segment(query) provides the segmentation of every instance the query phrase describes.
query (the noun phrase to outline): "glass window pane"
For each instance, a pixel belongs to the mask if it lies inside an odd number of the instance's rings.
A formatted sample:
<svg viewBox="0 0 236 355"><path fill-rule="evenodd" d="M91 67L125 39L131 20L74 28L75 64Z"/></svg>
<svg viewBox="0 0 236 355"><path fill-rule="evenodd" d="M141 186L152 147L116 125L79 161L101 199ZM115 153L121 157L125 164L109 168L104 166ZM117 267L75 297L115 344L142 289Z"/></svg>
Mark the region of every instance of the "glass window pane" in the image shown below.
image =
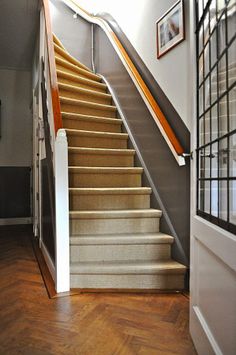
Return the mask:
<svg viewBox="0 0 236 355"><path fill-rule="evenodd" d="M198 15L199 21L203 13L203 0L198 0Z"/></svg>
<svg viewBox="0 0 236 355"><path fill-rule="evenodd" d="M211 103L213 104L217 99L217 68L215 67L211 73Z"/></svg>
<svg viewBox="0 0 236 355"><path fill-rule="evenodd" d="M229 206L230 210L229 215L229 219L230 223L235 224L236 226L236 180L232 180L234 181L230 181L230 182L229 199L230 197Z"/></svg>
<svg viewBox="0 0 236 355"><path fill-rule="evenodd" d="M236 38L230 46L228 50L228 70L229 68L228 74L229 86L231 86L234 82L235 84L236 78ZM235 26L236 28L236 23Z"/></svg>
<svg viewBox="0 0 236 355"><path fill-rule="evenodd" d="M198 64L199 68L198 67L199 73L199 84L201 84L203 80L203 52L201 56L200 56Z"/></svg>
<svg viewBox="0 0 236 355"><path fill-rule="evenodd" d="M202 85L199 90L199 115L201 116L203 112L203 85Z"/></svg>
<svg viewBox="0 0 236 355"><path fill-rule="evenodd" d="M236 134L233 134L229 139L230 144L229 161L229 172L231 177L236 177Z"/></svg>
<svg viewBox="0 0 236 355"><path fill-rule="evenodd" d="M209 43L208 43L205 48L204 51L204 77L206 77L209 72Z"/></svg>
<svg viewBox="0 0 236 355"><path fill-rule="evenodd" d="M220 17L222 13L224 8L225 8L225 0L217 0L217 12L218 18Z"/></svg>
<svg viewBox="0 0 236 355"><path fill-rule="evenodd" d="M211 214L216 217L218 217L218 181L212 181L211 184Z"/></svg>
<svg viewBox="0 0 236 355"><path fill-rule="evenodd" d="M210 6L210 29L211 33L214 28L216 24L216 0L212 0Z"/></svg>
<svg viewBox="0 0 236 355"><path fill-rule="evenodd" d="M210 105L210 77L208 77L205 82L204 86L205 90L205 111Z"/></svg>
<svg viewBox="0 0 236 355"><path fill-rule="evenodd" d="M205 178L210 178L210 170L211 158L211 154L210 147L206 147L205 150Z"/></svg>
<svg viewBox="0 0 236 355"><path fill-rule="evenodd" d="M219 76L219 86L218 84L219 90L219 95L226 91L226 55L224 55L221 59L218 64Z"/></svg>
<svg viewBox="0 0 236 355"><path fill-rule="evenodd" d="M219 136L221 136L227 133L227 95L226 95L220 100L219 105Z"/></svg>
<svg viewBox="0 0 236 355"><path fill-rule="evenodd" d="M211 115L212 127L211 126L212 130L212 140L216 139L217 137L218 139L218 116L217 112L218 112L217 108L217 104L216 104L212 107L211 111Z"/></svg>
<svg viewBox="0 0 236 355"><path fill-rule="evenodd" d="M204 44L206 44L209 38L209 12L207 12L207 13L204 20Z"/></svg>
<svg viewBox="0 0 236 355"><path fill-rule="evenodd" d="M204 198L204 212L208 213L209 215L210 211L210 181L205 181Z"/></svg>
<svg viewBox="0 0 236 355"><path fill-rule="evenodd" d="M204 151L204 149L200 149L202 150L199 150L199 178L204 178L205 176L205 166L204 168L205 164Z"/></svg>
<svg viewBox="0 0 236 355"><path fill-rule="evenodd" d="M212 150L211 167L211 177L213 178L217 178L218 176L218 143L214 143L212 146Z"/></svg>
<svg viewBox="0 0 236 355"><path fill-rule="evenodd" d="M208 111L205 115L205 144L209 143L211 140L211 135L210 120L210 111Z"/></svg>
<svg viewBox="0 0 236 355"><path fill-rule="evenodd" d="M225 17L225 13L221 18L218 24L218 54L220 55L222 52L226 47L226 34Z"/></svg>
<svg viewBox="0 0 236 355"><path fill-rule="evenodd" d="M204 117L202 117L199 121L199 146L200 146L204 145L204 141L205 143L204 138Z"/></svg>
<svg viewBox="0 0 236 355"><path fill-rule="evenodd" d="M227 15L228 33L228 44L235 33L236 14L236 1L234 0L230 0L227 6Z"/></svg>
<svg viewBox="0 0 236 355"><path fill-rule="evenodd" d="M198 200L199 198L198 204L198 208L199 210L204 211L204 181L200 180L202 181L199 181L199 189Z"/></svg>
<svg viewBox="0 0 236 355"><path fill-rule="evenodd" d="M222 140L220 140L219 145L219 173L220 177L227 177L228 155L227 139L226 138Z"/></svg>
<svg viewBox="0 0 236 355"><path fill-rule="evenodd" d="M229 93L229 127L230 125L229 130L231 131L235 129L236 129L236 87L234 87Z"/></svg>
<svg viewBox="0 0 236 355"><path fill-rule="evenodd" d="M225 180L221 181L219 181L219 217L223 220L227 221L227 181Z"/></svg>
<svg viewBox="0 0 236 355"><path fill-rule="evenodd" d="M199 42L199 53L201 53L203 49L203 25L202 25L199 31L199 36L198 34Z"/></svg>
<svg viewBox="0 0 236 355"><path fill-rule="evenodd" d="M211 66L212 66L216 63L217 57L217 46L216 35L216 31L215 29L212 35L210 40L211 48Z"/></svg>

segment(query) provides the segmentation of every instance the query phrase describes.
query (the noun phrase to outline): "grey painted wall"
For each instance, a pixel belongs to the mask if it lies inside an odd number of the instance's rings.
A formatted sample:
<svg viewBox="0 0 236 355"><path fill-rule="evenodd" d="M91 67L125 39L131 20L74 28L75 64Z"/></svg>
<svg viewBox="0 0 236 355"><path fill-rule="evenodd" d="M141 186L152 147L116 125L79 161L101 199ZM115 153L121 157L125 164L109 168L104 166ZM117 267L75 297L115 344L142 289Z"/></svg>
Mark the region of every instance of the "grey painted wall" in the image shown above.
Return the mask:
<svg viewBox="0 0 236 355"><path fill-rule="evenodd" d="M91 69L91 26L86 21L79 17L75 20L73 17L74 12L70 9L60 0L50 0L50 10L52 22L52 30L61 41L68 52L87 66Z"/></svg>
<svg viewBox="0 0 236 355"><path fill-rule="evenodd" d="M21 71L0 69L0 99L2 103L1 126L0 151L0 166L31 166L32 162L32 117L30 107L32 94L31 91L31 73L28 71Z"/></svg>
<svg viewBox="0 0 236 355"><path fill-rule="evenodd" d="M30 108L31 98L31 74L29 71L9 70L0 69L0 98L2 103L1 118L0 156L0 210L0 218L10 218L31 217L30 200L30 180L32 160L32 117Z"/></svg>
<svg viewBox="0 0 236 355"><path fill-rule="evenodd" d="M1 51L0 60L0 67L25 70L30 70L34 47L34 41L39 21L39 0L0 0L0 47Z"/></svg>
<svg viewBox="0 0 236 355"><path fill-rule="evenodd" d="M121 0L117 1L105 0L79 0L80 5L88 11L94 13L98 13L105 12L111 14L117 22L148 68L188 128L190 129L193 117L189 114L191 99L189 87L192 86L188 73L192 71L192 64L189 60L190 42L189 23L190 13L189 8L190 0L184 0L185 8L185 17L186 39L161 58L158 61L156 51L156 22L177 0L137 0L133 1Z"/></svg>
<svg viewBox="0 0 236 355"><path fill-rule="evenodd" d="M161 222L161 231L168 233L176 237L176 241L173 247L173 256L176 260L188 264L189 250L190 229L189 231L190 213L189 166L179 167L153 119L127 72L113 48L104 32L100 28L96 27L95 36L95 64L97 72L105 76L115 93L131 131L140 151L159 196L159 201L152 194L152 206L160 208L165 212ZM144 183L148 185L148 181L144 178ZM180 243L177 243L178 239Z"/></svg>

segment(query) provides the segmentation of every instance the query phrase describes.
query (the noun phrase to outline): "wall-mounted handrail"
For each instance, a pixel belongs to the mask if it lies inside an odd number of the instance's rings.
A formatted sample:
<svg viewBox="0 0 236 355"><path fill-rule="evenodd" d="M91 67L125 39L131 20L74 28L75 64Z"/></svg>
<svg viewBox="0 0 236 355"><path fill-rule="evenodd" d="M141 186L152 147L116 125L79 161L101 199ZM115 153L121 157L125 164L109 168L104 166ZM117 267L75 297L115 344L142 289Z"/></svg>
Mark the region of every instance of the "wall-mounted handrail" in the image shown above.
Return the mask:
<svg viewBox="0 0 236 355"><path fill-rule="evenodd" d="M144 81L138 71L127 52L109 24L102 18L96 15L94 15L85 10L80 6L76 0L63 0L71 9L90 23L99 25L104 31L107 35L118 55L125 66L133 81L140 93L162 134L173 154L179 165L185 165L184 150L182 146L169 123L155 99Z"/></svg>
<svg viewBox="0 0 236 355"><path fill-rule="evenodd" d="M45 21L45 26L46 30L45 32L47 44L48 54L48 60L50 77L51 93L53 111L54 121L55 135L59 129L63 127L62 122L61 111L60 107L59 92L58 88L56 68L54 51L53 38L51 22L49 6L49 0L42 0L43 2L44 13Z"/></svg>

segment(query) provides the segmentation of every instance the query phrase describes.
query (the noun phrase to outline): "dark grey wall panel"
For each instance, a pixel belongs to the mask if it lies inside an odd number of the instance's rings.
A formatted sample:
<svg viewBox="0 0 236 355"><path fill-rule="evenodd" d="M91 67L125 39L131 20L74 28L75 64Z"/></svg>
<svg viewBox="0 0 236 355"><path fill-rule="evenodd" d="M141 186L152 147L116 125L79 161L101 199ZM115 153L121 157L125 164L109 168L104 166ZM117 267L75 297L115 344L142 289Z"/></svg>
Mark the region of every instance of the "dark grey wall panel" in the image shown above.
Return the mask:
<svg viewBox="0 0 236 355"><path fill-rule="evenodd" d="M114 92L134 138L138 146L149 173L159 195L159 201L152 195L152 207L161 207L165 213L162 219L161 226L161 230L171 234L177 238L173 248L173 257L177 260L186 264L188 263L189 251L190 225L189 227L190 215L190 197L189 166L179 167L153 119L131 79L119 58L115 52L107 37L101 29L96 26L95 35L95 59L96 71L104 75L110 84ZM148 183L146 178L144 177L145 183Z"/></svg>
<svg viewBox="0 0 236 355"><path fill-rule="evenodd" d="M91 68L91 25L80 17L74 20L73 15L75 13L60 0L50 0L50 9L52 20L52 30L56 35L62 42L68 52L84 64L90 68Z"/></svg>
<svg viewBox="0 0 236 355"><path fill-rule="evenodd" d="M31 168L29 167L0 167L0 218L14 218L29 217L31 216L30 199L30 190Z"/></svg>

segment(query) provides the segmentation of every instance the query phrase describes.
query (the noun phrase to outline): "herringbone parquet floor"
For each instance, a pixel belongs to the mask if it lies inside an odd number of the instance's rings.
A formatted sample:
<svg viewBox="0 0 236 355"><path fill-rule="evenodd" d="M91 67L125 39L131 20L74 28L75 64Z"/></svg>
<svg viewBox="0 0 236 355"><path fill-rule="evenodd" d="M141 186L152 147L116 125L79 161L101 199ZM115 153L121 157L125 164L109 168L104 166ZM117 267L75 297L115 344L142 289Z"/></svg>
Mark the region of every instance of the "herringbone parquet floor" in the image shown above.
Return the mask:
<svg viewBox="0 0 236 355"><path fill-rule="evenodd" d="M72 355L133 355L138 354L143 355L174 354L189 355L196 354L188 332L188 299L180 294L152 294L148 295L140 294L85 294L68 297L49 299L34 255L31 243L31 233L29 228L19 227L0 227L0 355L14 354L41 355L55 354Z"/></svg>

